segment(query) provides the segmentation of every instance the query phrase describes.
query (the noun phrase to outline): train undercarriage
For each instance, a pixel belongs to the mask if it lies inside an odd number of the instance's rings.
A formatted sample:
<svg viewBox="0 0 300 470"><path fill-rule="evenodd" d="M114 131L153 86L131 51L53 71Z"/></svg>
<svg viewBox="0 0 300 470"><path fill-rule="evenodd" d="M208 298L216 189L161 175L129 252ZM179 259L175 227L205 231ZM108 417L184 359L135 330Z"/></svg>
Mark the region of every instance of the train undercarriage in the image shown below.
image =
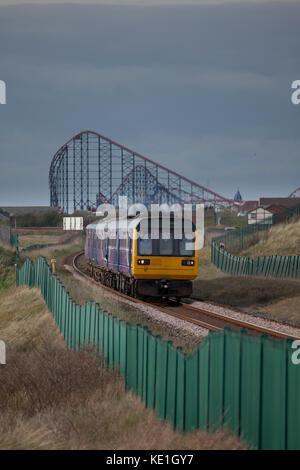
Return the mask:
<svg viewBox="0 0 300 470"><path fill-rule="evenodd" d="M160 279L155 280L149 279L136 279L131 276L126 276L125 274L113 272L103 267L94 266L91 262L89 265L89 272L91 277L98 282L119 292L125 294L134 298L139 297L151 297L163 299L176 298L178 304L180 301L181 297L189 297L192 293L192 281L186 280Z"/></svg>

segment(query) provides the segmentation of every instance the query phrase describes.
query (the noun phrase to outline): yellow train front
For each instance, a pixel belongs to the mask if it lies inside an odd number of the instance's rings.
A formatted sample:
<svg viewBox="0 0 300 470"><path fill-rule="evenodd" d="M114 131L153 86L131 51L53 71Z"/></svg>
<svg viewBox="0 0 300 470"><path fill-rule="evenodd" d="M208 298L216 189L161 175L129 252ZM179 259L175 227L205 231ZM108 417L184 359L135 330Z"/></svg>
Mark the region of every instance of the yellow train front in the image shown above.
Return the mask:
<svg viewBox="0 0 300 470"><path fill-rule="evenodd" d="M194 245L193 241L185 239L175 239L171 229L169 239L162 239L162 232L159 233L160 237L157 239L148 238L144 239L139 238L133 241L132 260L132 275L137 281L137 295L160 297L189 297L192 293L192 280L196 278L198 274L198 251L194 249L186 248L186 245Z"/></svg>
<svg viewBox="0 0 300 470"><path fill-rule="evenodd" d="M189 297L192 293L192 280L198 276L198 267L197 231L195 226L191 223L191 229L189 235L185 238L172 219L167 230L163 229L161 219L148 220L146 233L141 218L137 217L129 223L130 228L126 231L121 228L122 224L116 226L115 222L107 221L87 226L86 257L91 269L91 276L98 280L105 285L132 296L145 296L165 298L174 297L178 300L182 297ZM105 238L101 237L99 233L105 233ZM114 230L117 234L112 236Z"/></svg>

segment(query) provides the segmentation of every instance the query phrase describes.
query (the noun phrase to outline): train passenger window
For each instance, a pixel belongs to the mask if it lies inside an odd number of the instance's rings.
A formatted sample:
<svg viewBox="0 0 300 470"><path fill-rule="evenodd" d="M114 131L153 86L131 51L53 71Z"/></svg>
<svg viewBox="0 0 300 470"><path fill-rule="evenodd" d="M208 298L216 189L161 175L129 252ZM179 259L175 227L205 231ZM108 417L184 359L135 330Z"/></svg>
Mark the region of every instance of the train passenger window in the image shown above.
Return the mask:
<svg viewBox="0 0 300 470"><path fill-rule="evenodd" d="M194 256L194 251L195 250L191 249L191 245L193 248L194 240L183 238L185 239L180 240L179 243L179 252L180 256Z"/></svg>
<svg viewBox="0 0 300 470"><path fill-rule="evenodd" d="M108 237L106 237L106 238L102 240L102 251L103 259L106 260L108 259Z"/></svg>
<svg viewBox="0 0 300 470"><path fill-rule="evenodd" d="M150 239L141 239L143 238L139 239L139 255L142 256L148 256L152 255L152 240Z"/></svg>
<svg viewBox="0 0 300 470"><path fill-rule="evenodd" d="M173 240L171 239L159 239L159 254L162 255L172 255L173 253Z"/></svg>

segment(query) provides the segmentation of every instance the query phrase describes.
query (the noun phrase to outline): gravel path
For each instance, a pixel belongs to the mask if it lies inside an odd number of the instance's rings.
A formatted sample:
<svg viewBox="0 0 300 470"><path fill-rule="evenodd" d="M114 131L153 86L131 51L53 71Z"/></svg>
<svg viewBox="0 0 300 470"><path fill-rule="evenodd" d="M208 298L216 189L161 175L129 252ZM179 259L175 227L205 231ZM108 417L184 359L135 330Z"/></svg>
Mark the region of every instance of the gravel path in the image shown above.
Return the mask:
<svg viewBox="0 0 300 470"><path fill-rule="evenodd" d="M209 332L209 330L165 314L155 308L126 299L119 296L98 285L92 284L85 278L80 275L69 265L64 265L65 269L71 272L75 278L90 285L92 285L97 289L101 289L101 293L104 297L109 298L128 305L132 308L139 311L145 320L151 323L163 325L168 329L172 329L172 335L184 338L193 336L194 338L203 339ZM267 328L277 330L295 337L300 338L300 328L294 327L283 323L238 311L225 306L221 306L207 302L193 300L191 303L190 298L188 303L194 307L202 308L209 311L228 316L232 318L248 322Z"/></svg>
<svg viewBox="0 0 300 470"><path fill-rule="evenodd" d="M207 302L199 301L194 300L194 301L188 303L194 307L202 308L208 311L221 314L236 319L252 323L262 327L268 328L280 331L287 334L300 338L300 328L299 328L268 319L238 311L225 306L221 306Z"/></svg>
<svg viewBox="0 0 300 470"><path fill-rule="evenodd" d="M111 292L104 288L99 284L97 286L79 274L69 265L64 265L65 269L72 273L75 278L82 282L86 283L90 286L92 285L97 289L101 289L103 296L107 298L112 299L130 306L132 308L140 312L145 320L151 323L156 324L165 325L167 328L172 330L173 336L188 337L192 336L198 339L205 339L203 338L209 334L209 330L187 322L183 320L167 315L153 307L135 302L121 297Z"/></svg>

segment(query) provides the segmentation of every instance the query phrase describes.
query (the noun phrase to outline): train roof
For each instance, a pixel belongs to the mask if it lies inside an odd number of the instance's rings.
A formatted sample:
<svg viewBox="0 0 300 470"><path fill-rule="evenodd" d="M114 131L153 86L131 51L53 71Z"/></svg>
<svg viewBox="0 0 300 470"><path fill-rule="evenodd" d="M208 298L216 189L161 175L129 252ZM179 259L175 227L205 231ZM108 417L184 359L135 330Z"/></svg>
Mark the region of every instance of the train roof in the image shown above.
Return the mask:
<svg viewBox="0 0 300 470"><path fill-rule="evenodd" d="M130 236L132 236L134 231L142 221L147 221L147 225L143 227L141 225L142 232L148 232L148 221L151 220L151 224L152 228L158 229L160 225L159 221L161 217L155 217L151 218L148 213L143 213L133 217L106 217L90 224L85 228L88 230L97 231L98 235L105 232L107 233L114 232L129 232ZM194 231L196 228L194 224L191 219L193 226ZM182 214L181 217L176 217L182 220Z"/></svg>
<svg viewBox="0 0 300 470"><path fill-rule="evenodd" d="M106 217L96 222L90 224L85 228L88 230L96 231L100 234L103 232L111 232L122 231L127 232L129 229L129 233L132 234L142 220L148 219L149 218L141 215L139 215L135 217Z"/></svg>

